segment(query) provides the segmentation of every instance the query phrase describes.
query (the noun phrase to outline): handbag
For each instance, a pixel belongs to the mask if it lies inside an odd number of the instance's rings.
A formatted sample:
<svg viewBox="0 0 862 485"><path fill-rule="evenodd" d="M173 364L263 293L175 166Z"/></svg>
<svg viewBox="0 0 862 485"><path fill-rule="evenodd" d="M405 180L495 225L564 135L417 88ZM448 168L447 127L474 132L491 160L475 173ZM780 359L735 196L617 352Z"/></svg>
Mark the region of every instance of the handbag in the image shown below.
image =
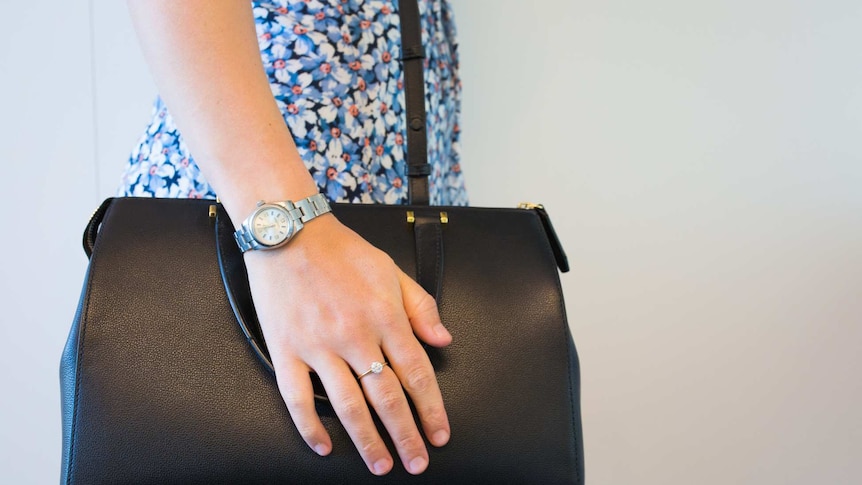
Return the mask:
<svg viewBox="0 0 862 485"><path fill-rule="evenodd" d="M333 441L332 454L322 458L309 449L295 428L277 388L267 348L255 314L242 256L233 238L233 226L222 206L214 201L185 199L109 198L98 208L84 230L84 249L90 258L80 299L60 364L63 429L62 483L70 484L129 483L584 483L578 359L566 318L558 270L568 271L566 257L543 206L513 208L429 207L424 101L423 56L417 3L400 2L408 123L409 204L400 206L331 204L337 218L383 251L436 298L442 321L453 336L453 344L443 349L427 347L448 412L453 437L442 449L429 446L430 465L422 475L410 476L397 461L390 474L378 478L369 472L318 385L316 408ZM375 418L384 440L389 436Z"/></svg>

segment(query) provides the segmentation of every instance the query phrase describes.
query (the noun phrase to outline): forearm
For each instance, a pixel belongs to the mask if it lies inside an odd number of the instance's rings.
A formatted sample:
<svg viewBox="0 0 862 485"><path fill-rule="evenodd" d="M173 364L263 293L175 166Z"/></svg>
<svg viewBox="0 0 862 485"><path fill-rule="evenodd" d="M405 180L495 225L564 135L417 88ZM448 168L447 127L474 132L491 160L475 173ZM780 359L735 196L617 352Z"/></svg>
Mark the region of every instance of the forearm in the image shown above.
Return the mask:
<svg viewBox="0 0 862 485"><path fill-rule="evenodd" d="M317 188L301 160L291 135L275 101L262 65L250 2L246 0L126 0L144 54L161 95L172 114L195 160L218 194L236 224L249 212L257 200L298 199L315 193Z"/></svg>

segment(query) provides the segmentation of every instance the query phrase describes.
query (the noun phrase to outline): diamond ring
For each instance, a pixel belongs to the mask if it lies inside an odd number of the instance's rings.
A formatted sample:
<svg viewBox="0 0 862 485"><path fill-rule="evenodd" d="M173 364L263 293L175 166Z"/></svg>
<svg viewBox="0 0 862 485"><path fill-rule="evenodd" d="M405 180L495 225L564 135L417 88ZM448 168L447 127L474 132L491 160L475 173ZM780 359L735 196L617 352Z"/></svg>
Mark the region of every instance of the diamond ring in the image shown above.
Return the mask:
<svg viewBox="0 0 862 485"><path fill-rule="evenodd" d="M384 367L388 365L388 362L380 362L376 361L372 362L369 369L358 376L357 379L360 379L370 374L377 374L381 373Z"/></svg>

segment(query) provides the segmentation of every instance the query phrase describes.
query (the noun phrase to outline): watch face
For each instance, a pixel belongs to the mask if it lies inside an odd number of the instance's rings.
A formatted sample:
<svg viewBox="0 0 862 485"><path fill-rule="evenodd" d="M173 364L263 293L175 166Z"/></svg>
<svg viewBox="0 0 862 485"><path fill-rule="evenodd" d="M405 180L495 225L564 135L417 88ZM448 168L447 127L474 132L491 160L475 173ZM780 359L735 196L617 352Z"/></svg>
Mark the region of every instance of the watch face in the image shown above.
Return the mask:
<svg viewBox="0 0 862 485"><path fill-rule="evenodd" d="M293 230L293 222L288 217L287 211L283 208L276 206L265 206L256 213L251 222L251 227L254 238L260 243L267 246L274 246L286 240L291 234Z"/></svg>

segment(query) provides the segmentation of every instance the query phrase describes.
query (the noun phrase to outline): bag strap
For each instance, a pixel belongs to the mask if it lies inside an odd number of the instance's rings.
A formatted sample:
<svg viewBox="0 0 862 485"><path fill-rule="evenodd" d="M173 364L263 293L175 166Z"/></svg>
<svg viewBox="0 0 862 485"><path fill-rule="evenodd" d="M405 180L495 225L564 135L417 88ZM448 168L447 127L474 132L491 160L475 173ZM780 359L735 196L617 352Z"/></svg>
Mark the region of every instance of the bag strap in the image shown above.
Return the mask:
<svg viewBox="0 0 862 485"><path fill-rule="evenodd" d="M422 41L421 25L418 0L399 0L400 25L402 42L401 50L404 76L407 135L407 145L406 156L408 181L408 203L414 205L429 205L429 178L431 171L427 155L427 133L425 103L424 63L426 55Z"/></svg>

